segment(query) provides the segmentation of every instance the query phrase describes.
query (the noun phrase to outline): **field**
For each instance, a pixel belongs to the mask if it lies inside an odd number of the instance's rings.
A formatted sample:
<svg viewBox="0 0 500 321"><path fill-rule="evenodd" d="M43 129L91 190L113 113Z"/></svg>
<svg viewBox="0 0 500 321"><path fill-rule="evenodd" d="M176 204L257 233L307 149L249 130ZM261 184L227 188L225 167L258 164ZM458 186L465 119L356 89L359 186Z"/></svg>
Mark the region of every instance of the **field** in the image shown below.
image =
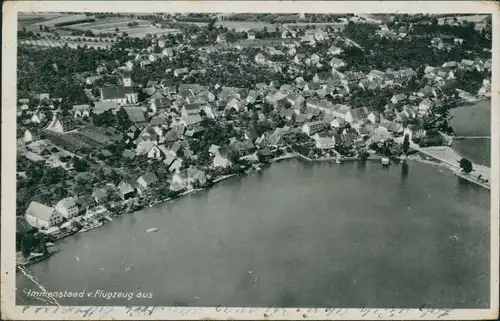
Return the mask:
<svg viewBox="0 0 500 321"><path fill-rule="evenodd" d="M100 48L104 49L111 47L111 42L105 43L107 42L102 42L80 41L81 42L73 41L42 39L37 40L24 40L20 41L20 45L21 44L32 46L53 48L58 47L62 47L67 44L71 48L77 48L78 46L82 46L86 45L87 47Z"/></svg>
<svg viewBox="0 0 500 321"><path fill-rule="evenodd" d="M50 27L55 27L55 25L61 23L76 22L82 20L88 19L91 17L89 17L84 14L78 14L76 15L64 15L47 20L37 24L40 25Z"/></svg>
<svg viewBox="0 0 500 321"><path fill-rule="evenodd" d="M54 144L69 151L74 152L82 148L85 148L93 150L100 150L104 149L106 145L114 141L118 140L120 136L112 132L108 129L109 134L106 134L106 131L98 128L85 128L79 131L75 131L62 134L49 131L45 131L44 135Z"/></svg>
<svg viewBox="0 0 500 321"><path fill-rule="evenodd" d="M82 31L91 30L94 34L105 33L115 33L117 27L120 32L126 32L131 37L137 37L141 38L146 36L146 34L157 35L172 33L178 31L174 29L162 29L151 25L150 21L135 19L125 18L108 18L100 20L67 26L66 29ZM132 22L137 22L138 26L130 27L127 25Z"/></svg>

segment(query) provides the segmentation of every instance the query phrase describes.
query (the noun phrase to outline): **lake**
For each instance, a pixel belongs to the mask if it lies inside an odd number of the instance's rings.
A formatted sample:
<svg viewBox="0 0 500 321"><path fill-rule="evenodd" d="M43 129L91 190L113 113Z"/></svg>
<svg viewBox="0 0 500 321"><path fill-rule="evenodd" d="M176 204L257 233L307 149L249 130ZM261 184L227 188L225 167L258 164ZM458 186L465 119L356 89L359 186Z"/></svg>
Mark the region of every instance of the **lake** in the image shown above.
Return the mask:
<svg viewBox="0 0 500 321"><path fill-rule="evenodd" d="M453 118L450 123L457 136L491 136L491 100L486 100L473 105L456 108L452 110L451 114ZM470 159L474 162L482 165L491 166L491 138L483 138L479 139L474 139L454 140L451 147L459 154Z"/></svg>
<svg viewBox="0 0 500 321"><path fill-rule="evenodd" d="M50 291L112 291L152 293L152 299L106 300L91 298L59 300L64 305L261 306L300 307L396 307L417 308L425 304L427 308L489 308L490 234L489 191L459 179L449 171L438 166L413 162L384 169L379 162L334 164L330 163L307 163L296 159L274 164L260 172L226 180L210 189L131 214L127 214L98 229L63 240L59 246L62 251L49 259L27 268ZM17 273L17 304L44 304L22 293L35 288L33 283ZM159 228L156 233L145 233L151 227Z"/></svg>

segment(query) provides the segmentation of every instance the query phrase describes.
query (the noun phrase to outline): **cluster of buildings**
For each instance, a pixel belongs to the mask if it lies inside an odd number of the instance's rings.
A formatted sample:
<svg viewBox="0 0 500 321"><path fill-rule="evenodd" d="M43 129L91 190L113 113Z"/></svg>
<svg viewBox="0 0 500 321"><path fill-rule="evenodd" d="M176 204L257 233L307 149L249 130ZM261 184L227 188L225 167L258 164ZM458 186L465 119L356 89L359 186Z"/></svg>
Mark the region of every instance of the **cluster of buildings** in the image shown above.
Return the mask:
<svg viewBox="0 0 500 321"><path fill-rule="evenodd" d="M114 114L121 110L125 112L132 125L122 133L127 147L121 155L124 161L161 161L167 170L170 191L178 192L206 184L208 169L227 168L234 163L233 155L247 157L259 151L265 155L278 148L293 145L298 136L307 136L317 149L334 151L340 147L350 149L367 146L368 142L381 142L398 135L423 136L425 132L408 127L408 122L432 114L434 107L440 104L440 87L455 78L457 70L491 70L491 60L477 59L445 62L442 66L426 66L422 74L410 68L379 70L374 69L366 73L352 70L342 58L343 46L357 45L351 40L335 41L325 52L299 53L297 49L304 43L314 46L333 37L323 30L307 30L300 39L294 30L286 29L282 33L283 42L277 46L268 45L253 57L253 63L277 70L288 64L288 73L298 74L285 84L275 80L265 83L258 83L252 88L227 87L222 84L207 86L195 83L182 83L187 76L207 71L203 69L191 70L185 67L165 71L165 78L175 77L180 83L173 87L166 81L150 81L144 87L133 84L130 71L138 65L142 67L177 56L179 48L166 48L161 39L156 44L163 50L156 54L151 46L137 53L130 52L130 60L116 70L122 77L120 86L101 86L99 99L90 104L73 105L70 114L75 119L89 119L92 114L99 115L109 111ZM150 171L132 179L121 181L116 187L95 189L91 197L65 198L52 207L35 202L31 203L26 212L26 220L35 227L47 229L86 211L91 205L104 203L111 193L116 193L122 201L145 196L159 186L163 178ZM232 137L223 146L211 145L208 151L211 160L209 168L184 165L196 161L199 156L191 148L189 141L202 138L205 131L203 120L208 118L221 122L227 122L226 115L254 114L259 122L269 119L269 108L286 124L257 135L248 124L239 127L242 134L239 138ZM380 112L369 106L354 107L337 101L345 101L355 92L376 90L381 88L391 89L395 92ZM39 101L54 111L52 120L45 119L44 129L62 134L75 129L65 124L54 106L56 99L42 93ZM28 99L19 99L18 115L28 114L24 124L44 124L44 112L39 108L30 108ZM488 96L491 89L490 79L485 79L478 93L458 92L462 99L473 99L475 95ZM393 31L382 27L377 33L379 37L397 37L402 39L407 36L406 30ZM424 80L427 85L415 91L405 88L409 80ZM101 68L85 79L86 84L94 84L106 71ZM323 69L306 81L300 74L313 67ZM27 129L22 137L26 143L34 141L36 135ZM139 102L139 92L147 96L146 102ZM227 43L222 33L217 39L217 43ZM249 31L248 40L255 40L255 34ZM287 60L276 59L277 56L286 56ZM433 40L432 45L439 46L439 42Z"/></svg>

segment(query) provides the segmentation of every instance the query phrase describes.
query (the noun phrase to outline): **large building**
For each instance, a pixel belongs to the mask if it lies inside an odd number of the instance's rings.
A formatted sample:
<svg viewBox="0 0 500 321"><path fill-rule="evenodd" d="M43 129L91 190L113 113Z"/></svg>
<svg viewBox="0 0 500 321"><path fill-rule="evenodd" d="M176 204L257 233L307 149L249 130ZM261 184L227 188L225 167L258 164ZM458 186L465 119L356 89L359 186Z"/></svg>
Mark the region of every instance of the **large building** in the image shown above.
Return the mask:
<svg viewBox="0 0 500 321"><path fill-rule="evenodd" d="M26 221L34 227L41 229L47 229L58 224L62 223L63 217L53 208L34 201L30 203L30 204L25 214Z"/></svg>
<svg viewBox="0 0 500 321"><path fill-rule="evenodd" d="M104 87L100 89L101 93L101 101L108 102L115 102L123 105L126 104L134 104L138 102L138 93L135 92L133 87L127 87L117 86L115 87Z"/></svg>

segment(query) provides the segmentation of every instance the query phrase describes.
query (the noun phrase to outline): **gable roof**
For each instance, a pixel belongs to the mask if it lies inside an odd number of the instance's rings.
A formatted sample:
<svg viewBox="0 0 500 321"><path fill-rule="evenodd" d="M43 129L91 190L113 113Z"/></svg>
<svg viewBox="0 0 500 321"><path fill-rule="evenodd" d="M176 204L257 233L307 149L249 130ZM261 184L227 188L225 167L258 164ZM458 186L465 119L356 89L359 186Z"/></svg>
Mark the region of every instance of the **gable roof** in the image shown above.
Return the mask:
<svg viewBox="0 0 500 321"><path fill-rule="evenodd" d="M156 175L153 173L147 173L141 176L141 177L146 183L147 184L152 184L159 180L158 179Z"/></svg>
<svg viewBox="0 0 500 321"><path fill-rule="evenodd" d="M127 114L130 120L131 121L135 123L141 122L145 122L146 120L142 107L123 107L123 108Z"/></svg>
<svg viewBox="0 0 500 321"><path fill-rule="evenodd" d="M46 221L50 220L51 214L55 211L54 208L46 206L46 205L33 201L32 201L26 211L26 215L30 215L32 216L40 219Z"/></svg>
<svg viewBox="0 0 500 321"><path fill-rule="evenodd" d="M135 93L133 87L127 87L117 86L115 87L105 87L101 88L101 95L102 99L106 100L109 99L116 99L125 98L127 94L131 94Z"/></svg>

